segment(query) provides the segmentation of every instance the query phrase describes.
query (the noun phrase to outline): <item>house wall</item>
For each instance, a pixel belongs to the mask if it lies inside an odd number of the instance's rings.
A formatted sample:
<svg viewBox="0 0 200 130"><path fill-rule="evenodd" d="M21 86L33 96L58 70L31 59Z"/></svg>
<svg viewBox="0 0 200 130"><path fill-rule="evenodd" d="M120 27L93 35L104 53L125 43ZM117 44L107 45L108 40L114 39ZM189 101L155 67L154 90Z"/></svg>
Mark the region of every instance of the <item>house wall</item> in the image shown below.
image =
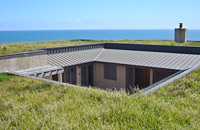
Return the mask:
<svg viewBox="0 0 200 130"><path fill-rule="evenodd" d="M136 85L138 84L136 83L140 81L141 85L140 83L139 85L141 89L146 87L169 76L177 72L178 71L172 70L157 69L153 69L142 67L138 67L122 65L117 65L117 80L109 79L104 78L104 63L94 63L94 86L97 87L104 89L111 89L115 88L118 90L122 89L125 90L127 85L126 82L127 75L126 74L126 67L132 68L134 73L133 76L133 84ZM136 70L141 70L139 71L136 74Z"/></svg>
<svg viewBox="0 0 200 130"><path fill-rule="evenodd" d="M52 76L45 76L47 77L42 77L45 79L52 80Z"/></svg>
<svg viewBox="0 0 200 130"><path fill-rule="evenodd" d="M44 54L42 55L26 56L22 57L8 58L0 59L0 72L5 71L14 71L26 69L39 67L43 66L47 66L48 65L47 62L47 54Z"/></svg>
<svg viewBox="0 0 200 130"><path fill-rule="evenodd" d="M94 86L104 89L111 89L116 88L118 90L123 89L123 90L127 89L125 88L126 84L126 67L121 65L117 65L117 80L109 79L104 78L104 64L102 63L94 63Z"/></svg>
<svg viewBox="0 0 200 130"><path fill-rule="evenodd" d="M104 78L104 63L96 63L96 62L92 64L93 66L93 72L94 78L93 76L94 87L96 87L104 89L115 89L119 90L121 89L126 90L127 84L127 75L126 70L127 72L127 67L133 70L133 75L131 79L129 75L129 82L132 82L133 88L138 83L142 83L138 85L140 85L140 88L146 87L160 80L169 76L177 71L172 70L154 69L147 68L143 67L138 67L123 65L117 65L117 80L109 79ZM72 80L76 80L74 81L75 83L73 84L80 85L81 85L81 66L85 66L90 64L83 64L85 65L80 65L69 67L65 67L64 70L63 76L59 76L59 77L64 79L61 80L66 83L68 78L68 83L71 83L72 85ZM75 69L75 74L73 77L71 71L71 67ZM141 71L136 71L139 70ZM61 81L60 79L58 80Z"/></svg>

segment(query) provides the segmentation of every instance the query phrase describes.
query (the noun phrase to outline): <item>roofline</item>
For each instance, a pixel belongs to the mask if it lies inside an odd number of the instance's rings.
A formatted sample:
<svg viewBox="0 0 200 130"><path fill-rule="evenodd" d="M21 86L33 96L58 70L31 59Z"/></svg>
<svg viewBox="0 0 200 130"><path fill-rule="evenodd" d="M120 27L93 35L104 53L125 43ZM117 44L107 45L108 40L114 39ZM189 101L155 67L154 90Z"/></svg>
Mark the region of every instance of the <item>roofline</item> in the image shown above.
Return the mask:
<svg viewBox="0 0 200 130"><path fill-rule="evenodd" d="M140 44L122 43L113 43L105 42L107 43L103 43L87 44L83 45L67 46L60 47L46 48L42 48L38 50L46 50L48 54L50 54L66 52L76 51L85 50L99 48L111 49L126 50L143 51L157 52L170 53L187 54L200 55L200 47L188 46L178 46L162 45L158 45Z"/></svg>
<svg viewBox="0 0 200 130"><path fill-rule="evenodd" d="M55 47L45 48L40 48L35 50L44 50L55 49L66 48L77 47L81 47L95 45L103 45L106 43L104 42L100 43L99 43L85 44L78 45L64 46Z"/></svg>
<svg viewBox="0 0 200 130"><path fill-rule="evenodd" d="M174 69L169 69L165 68L153 67L146 66L132 65L128 64L116 63L109 62L95 61L89 61L91 62L86 62L78 64L75 64L67 66L62 66L63 68L67 67L71 67L76 66L87 64L97 63L101 63L105 64L103 63L108 64L115 64L125 66L130 66L138 68L142 68L155 69L171 70L174 71L182 71L184 70Z"/></svg>
<svg viewBox="0 0 200 130"><path fill-rule="evenodd" d="M37 51L30 52L16 53L12 54L0 55L0 60L13 58L26 57L34 56L39 55L46 55L47 53L47 51L45 50L35 50Z"/></svg>
<svg viewBox="0 0 200 130"><path fill-rule="evenodd" d="M106 43L98 43L94 44L87 44L81 45L67 46L60 47L46 48L42 48L37 50L43 50L47 51L47 54L52 54L66 52L78 51L83 50L93 49L100 48L104 48L105 44Z"/></svg>
<svg viewBox="0 0 200 130"><path fill-rule="evenodd" d="M107 49L112 49L127 50L144 51L159 52L168 53L172 53L187 54L200 55L200 47L188 46L178 46L162 45L154 45L142 44L138 44L122 43L105 43L105 44L104 48Z"/></svg>

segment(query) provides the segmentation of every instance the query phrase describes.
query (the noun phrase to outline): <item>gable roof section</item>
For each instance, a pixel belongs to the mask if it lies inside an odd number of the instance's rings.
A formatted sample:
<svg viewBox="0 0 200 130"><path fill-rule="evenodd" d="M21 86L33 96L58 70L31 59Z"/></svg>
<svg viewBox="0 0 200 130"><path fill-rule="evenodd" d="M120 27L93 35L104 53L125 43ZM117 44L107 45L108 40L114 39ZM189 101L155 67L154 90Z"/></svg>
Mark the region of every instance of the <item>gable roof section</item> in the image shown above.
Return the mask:
<svg viewBox="0 0 200 130"><path fill-rule="evenodd" d="M188 47L179 47L175 46L175 50L171 45L171 50L169 47L152 45L141 45L137 46L136 44L124 44L108 43L103 44L96 44L102 46L95 48L95 47L90 49L89 45L85 46L88 48L81 50L76 50L68 52L59 53L51 54L48 55L48 64L54 66L59 66L63 67L81 64L91 62L97 62L114 63L118 64L129 65L145 67L160 68L167 69L180 70L184 70L200 64L200 55L197 54L200 53L200 48L198 47ZM161 49L165 49L167 50L159 50ZM169 49L169 52L166 51ZM94 44L91 45L94 46Z"/></svg>

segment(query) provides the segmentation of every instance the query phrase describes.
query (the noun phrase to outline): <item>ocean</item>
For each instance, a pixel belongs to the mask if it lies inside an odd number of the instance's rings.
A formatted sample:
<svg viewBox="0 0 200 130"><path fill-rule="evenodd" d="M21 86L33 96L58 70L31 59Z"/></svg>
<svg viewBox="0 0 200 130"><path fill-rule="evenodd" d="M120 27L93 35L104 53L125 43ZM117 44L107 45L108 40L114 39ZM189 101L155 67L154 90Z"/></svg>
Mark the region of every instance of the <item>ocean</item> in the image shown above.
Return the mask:
<svg viewBox="0 0 200 130"><path fill-rule="evenodd" d="M133 40L148 40L152 39L163 40L173 40L174 38L174 30L158 29L153 30L149 29L136 29L128 30L123 29L119 30L41 30L35 31L29 30L31 31L0 31L0 43L19 42L37 42L41 41L60 40L64 40L85 39L97 39L116 40L128 39ZM200 41L200 30L188 30L188 40L195 41Z"/></svg>

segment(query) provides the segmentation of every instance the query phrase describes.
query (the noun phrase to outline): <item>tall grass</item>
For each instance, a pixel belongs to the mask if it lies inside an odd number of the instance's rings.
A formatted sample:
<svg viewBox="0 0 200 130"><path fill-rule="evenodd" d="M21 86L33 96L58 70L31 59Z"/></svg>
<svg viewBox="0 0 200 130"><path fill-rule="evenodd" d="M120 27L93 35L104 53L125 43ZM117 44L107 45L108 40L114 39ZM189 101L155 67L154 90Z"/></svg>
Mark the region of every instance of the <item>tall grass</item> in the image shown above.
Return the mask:
<svg viewBox="0 0 200 130"><path fill-rule="evenodd" d="M11 79L0 84L0 129L200 129L200 87L200 75L199 77L200 69L199 69L163 88L152 94L145 96L140 96L137 98L130 98L124 91L116 92L109 92L91 88L90 89L74 88L70 88L66 86L58 85L27 78L17 77L11 78Z"/></svg>

